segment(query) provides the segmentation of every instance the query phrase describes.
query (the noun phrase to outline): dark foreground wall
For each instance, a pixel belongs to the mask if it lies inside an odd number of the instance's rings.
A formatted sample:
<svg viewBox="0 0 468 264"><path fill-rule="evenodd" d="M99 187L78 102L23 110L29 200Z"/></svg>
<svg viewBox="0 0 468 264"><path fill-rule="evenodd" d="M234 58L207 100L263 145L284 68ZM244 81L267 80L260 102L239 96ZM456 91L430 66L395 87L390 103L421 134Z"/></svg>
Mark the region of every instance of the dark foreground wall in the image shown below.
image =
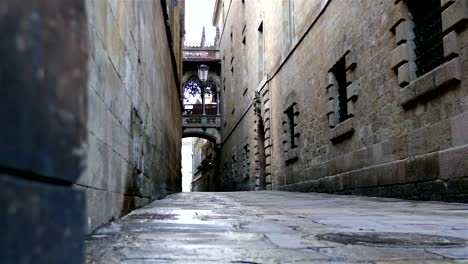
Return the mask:
<svg viewBox="0 0 468 264"><path fill-rule="evenodd" d="M181 114L179 82L180 76L180 46L183 11L183 1L150 1L34 0L28 1L0 0L0 117L1 121L0 140L0 263L82 263L83 241L85 236L101 225L155 199L181 190L180 162L181 130Z"/></svg>
<svg viewBox="0 0 468 264"><path fill-rule="evenodd" d="M85 201L83 193L72 188L72 184L77 180L84 168L87 117L86 110L87 91L86 93L87 31L84 2L75 0L28 1L2 0L0 4L0 91L0 118L1 122L0 137L0 184L2 188L0 195L0 263L79 263L83 261L81 253L85 224Z"/></svg>

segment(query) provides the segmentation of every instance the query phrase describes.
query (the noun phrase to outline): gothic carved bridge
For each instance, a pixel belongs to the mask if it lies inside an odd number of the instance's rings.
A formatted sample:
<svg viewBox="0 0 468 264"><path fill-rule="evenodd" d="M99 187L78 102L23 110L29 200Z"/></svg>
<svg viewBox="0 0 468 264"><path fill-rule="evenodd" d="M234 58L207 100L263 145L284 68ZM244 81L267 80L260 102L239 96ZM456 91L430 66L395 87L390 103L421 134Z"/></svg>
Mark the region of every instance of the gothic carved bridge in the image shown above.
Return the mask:
<svg viewBox="0 0 468 264"><path fill-rule="evenodd" d="M182 119L183 133L183 137L198 137L207 139L218 145L221 143L221 137L219 131L221 127L221 119L219 103L219 87L216 82L212 79L201 81L197 76L191 76L184 84L184 109Z"/></svg>
<svg viewBox="0 0 468 264"><path fill-rule="evenodd" d="M215 39L215 46L205 46L205 35L203 32L201 46L196 46L184 47L184 54L183 67L184 71L183 84L183 101L184 109L182 119L183 133L183 137L195 137L204 138L211 141L217 145L221 145L221 138L220 131L221 125L220 102L220 77L221 61L219 57L219 50L217 47L219 36Z"/></svg>
<svg viewBox="0 0 468 264"><path fill-rule="evenodd" d="M207 139L217 144L217 145L221 143L221 139L220 135L219 130L221 126L221 116L218 114L192 114L190 110L184 109L184 113L182 119L183 133L183 137L198 137ZM191 105L192 107L197 105Z"/></svg>

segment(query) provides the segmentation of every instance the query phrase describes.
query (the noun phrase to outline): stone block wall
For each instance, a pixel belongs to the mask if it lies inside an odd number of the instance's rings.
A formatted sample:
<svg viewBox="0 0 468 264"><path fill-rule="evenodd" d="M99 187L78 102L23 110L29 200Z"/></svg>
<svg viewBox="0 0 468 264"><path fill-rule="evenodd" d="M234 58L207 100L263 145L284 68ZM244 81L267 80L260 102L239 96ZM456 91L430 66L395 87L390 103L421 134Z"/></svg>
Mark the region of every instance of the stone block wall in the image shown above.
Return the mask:
<svg viewBox="0 0 468 264"><path fill-rule="evenodd" d="M221 171L225 190L254 190L259 184L254 181L243 181L242 171L228 168L242 166L240 159L231 159L241 155L241 145L264 146L264 174L267 190L269 181L273 190L311 191L431 200L466 201L468 196L467 181L468 96L467 71L467 5L465 0L441 1L444 57L441 65L417 78L413 55L411 16L405 1L385 1L291 0L289 6L279 1L224 1L225 17L221 38L221 51L224 55L222 76L223 84L223 115ZM340 99L336 71L341 62L346 83L347 98ZM261 48L264 44L264 59L265 71L262 78L257 75ZM261 160L252 155L250 169L259 175ZM349 116L345 121L340 120L341 100L345 100ZM257 124L260 117L263 123L263 144L259 144ZM285 7L292 6L290 20L278 19L284 17ZM258 39L260 23L264 40ZM292 29L292 37L285 33L285 27ZM255 103L255 92L259 93L260 99ZM238 19L245 12L245 23Z"/></svg>
<svg viewBox="0 0 468 264"><path fill-rule="evenodd" d="M86 0L90 41L89 76L87 91L89 119L88 124L88 152L85 171L74 187L86 193L87 211L87 229L89 233L97 227L134 209L171 193L181 191L181 120L180 89L179 84L180 76L181 20L183 16L183 1L178 1L176 6L172 1L118 1Z"/></svg>

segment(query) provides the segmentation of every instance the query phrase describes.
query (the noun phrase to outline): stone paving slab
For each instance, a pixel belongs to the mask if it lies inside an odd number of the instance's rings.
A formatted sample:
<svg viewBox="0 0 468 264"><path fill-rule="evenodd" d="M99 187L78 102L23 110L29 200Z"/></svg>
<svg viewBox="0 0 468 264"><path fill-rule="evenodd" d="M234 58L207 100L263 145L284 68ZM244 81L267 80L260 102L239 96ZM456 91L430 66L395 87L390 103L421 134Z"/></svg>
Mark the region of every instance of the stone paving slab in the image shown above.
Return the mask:
<svg viewBox="0 0 468 264"><path fill-rule="evenodd" d="M310 193L270 192L234 192L230 193L181 193L169 196L131 213L95 231L86 242L86 263L125 263L129 264L150 263L349 263L398 264L421 263L429 264L442 263L468 263L468 204L433 202L419 202L394 199L353 196L344 196ZM324 240L336 236L344 238L346 242Z"/></svg>

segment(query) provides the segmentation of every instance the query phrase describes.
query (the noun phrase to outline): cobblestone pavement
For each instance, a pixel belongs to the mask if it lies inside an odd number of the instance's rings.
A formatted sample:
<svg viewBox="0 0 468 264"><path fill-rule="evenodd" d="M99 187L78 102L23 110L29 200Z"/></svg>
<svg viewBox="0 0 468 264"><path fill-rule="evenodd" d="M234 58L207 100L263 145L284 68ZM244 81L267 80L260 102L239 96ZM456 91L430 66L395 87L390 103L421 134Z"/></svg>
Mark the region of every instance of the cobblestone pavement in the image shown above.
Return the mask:
<svg viewBox="0 0 468 264"><path fill-rule="evenodd" d="M468 263L468 204L432 202L418 202L393 199L330 195L326 194L274 192L235 192L231 193L183 193L172 195L163 200L157 201L97 230L86 243L87 263L279 263Z"/></svg>

